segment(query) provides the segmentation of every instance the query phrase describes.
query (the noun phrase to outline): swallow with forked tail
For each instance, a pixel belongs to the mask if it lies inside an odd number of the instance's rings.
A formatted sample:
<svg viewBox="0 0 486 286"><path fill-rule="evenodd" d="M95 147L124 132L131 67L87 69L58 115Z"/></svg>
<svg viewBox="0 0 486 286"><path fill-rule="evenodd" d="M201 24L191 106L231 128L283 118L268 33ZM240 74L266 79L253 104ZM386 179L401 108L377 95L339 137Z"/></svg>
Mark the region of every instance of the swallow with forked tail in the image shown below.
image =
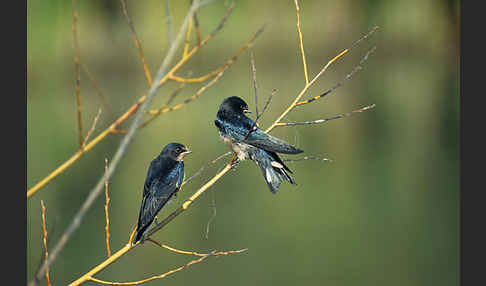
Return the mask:
<svg viewBox="0 0 486 286"><path fill-rule="evenodd" d="M298 154L303 152L303 151L280 139L266 133L259 129L255 122L244 114L250 112L245 101L238 97L234 96L225 99L219 107L215 124L219 131L219 134L224 143L226 144L236 153L239 160L252 160L258 165L269 188L273 194L277 193L279 187L282 181L287 181L293 185L296 185L295 181L287 174L292 172L283 162L276 153L289 154Z"/></svg>

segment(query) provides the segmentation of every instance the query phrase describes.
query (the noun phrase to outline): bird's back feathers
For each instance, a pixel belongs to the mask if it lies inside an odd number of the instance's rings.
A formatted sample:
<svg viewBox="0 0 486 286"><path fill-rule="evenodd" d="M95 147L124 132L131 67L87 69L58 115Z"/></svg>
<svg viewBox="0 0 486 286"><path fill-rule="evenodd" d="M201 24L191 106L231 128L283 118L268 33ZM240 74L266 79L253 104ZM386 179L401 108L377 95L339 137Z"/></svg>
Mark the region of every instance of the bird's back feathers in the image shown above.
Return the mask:
<svg viewBox="0 0 486 286"><path fill-rule="evenodd" d="M142 204L140 209L137 227L137 232L135 238L135 243L141 239L146 231L153 221L155 217L160 210L178 191L182 183L184 176L184 163L181 161L176 161L165 157L159 156L152 161L149 168L144 186Z"/></svg>

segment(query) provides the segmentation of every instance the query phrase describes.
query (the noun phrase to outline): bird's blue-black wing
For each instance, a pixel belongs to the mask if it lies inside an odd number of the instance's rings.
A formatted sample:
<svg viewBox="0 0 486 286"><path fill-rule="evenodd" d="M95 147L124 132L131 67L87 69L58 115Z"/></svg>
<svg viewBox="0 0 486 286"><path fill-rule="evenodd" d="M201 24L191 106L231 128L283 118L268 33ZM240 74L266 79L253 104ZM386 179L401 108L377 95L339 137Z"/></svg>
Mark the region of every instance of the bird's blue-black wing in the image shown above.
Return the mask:
<svg viewBox="0 0 486 286"><path fill-rule="evenodd" d="M302 153L303 150L296 148L288 143L278 138L271 135L265 133L261 129L257 128L249 133L247 137L243 141L244 143L263 149L267 151L286 154L295 154Z"/></svg>
<svg viewBox="0 0 486 286"><path fill-rule="evenodd" d="M253 120L245 116L236 116L236 117L225 119L227 120L216 119L215 124L218 128L221 131L225 134L231 136L235 141L242 142L267 151L286 154L295 154L302 153L303 151L278 138L271 135L267 134L257 127Z"/></svg>
<svg viewBox="0 0 486 286"><path fill-rule="evenodd" d="M275 137L264 132L249 118L245 116L241 121L243 126L245 126L246 131L243 138L242 142L256 147L267 151L279 153L290 154L295 154L302 153L303 151L278 138Z"/></svg>
<svg viewBox="0 0 486 286"><path fill-rule="evenodd" d="M144 188L142 203L139 215L138 228L142 234L152 222L159 211L171 198L179 189L184 176L184 167L183 162L177 162L175 168L167 165L158 165L157 162L152 162L148 172Z"/></svg>

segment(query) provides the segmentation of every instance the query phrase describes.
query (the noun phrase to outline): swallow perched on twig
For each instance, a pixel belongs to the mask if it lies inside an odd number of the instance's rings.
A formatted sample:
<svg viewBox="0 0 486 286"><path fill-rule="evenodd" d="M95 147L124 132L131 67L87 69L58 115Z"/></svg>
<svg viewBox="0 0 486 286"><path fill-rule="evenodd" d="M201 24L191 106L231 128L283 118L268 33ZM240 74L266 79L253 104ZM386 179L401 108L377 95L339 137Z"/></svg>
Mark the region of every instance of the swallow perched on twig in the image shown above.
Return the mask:
<svg viewBox="0 0 486 286"><path fill-rule="evenodd" d="M239 160L252 160L258 165L271 192L275 195L283 179L294 185L296 184L287 172L293 173L283 162L276 153L291 154L295 154L302 153L303 151L278 138L265 133L259 128L254 121L246 116L245 113L250 113L248 106L240 97L233 96L225 99L219 107L215 124L219 131L219 134L224 143L226 144L236 153Z"/></svg>
<svg viewBox="0 0 486 286"><path fill-rule="evenodd" d="M137 228L134 243L142 239L151 224L160 210L179 190L184 178L184 164L183 160L186 155L193 152L189 150L183 145L178 143L170 143L164 147L162 151L150 164L144 186L142 201L139 215Z"/></svg>

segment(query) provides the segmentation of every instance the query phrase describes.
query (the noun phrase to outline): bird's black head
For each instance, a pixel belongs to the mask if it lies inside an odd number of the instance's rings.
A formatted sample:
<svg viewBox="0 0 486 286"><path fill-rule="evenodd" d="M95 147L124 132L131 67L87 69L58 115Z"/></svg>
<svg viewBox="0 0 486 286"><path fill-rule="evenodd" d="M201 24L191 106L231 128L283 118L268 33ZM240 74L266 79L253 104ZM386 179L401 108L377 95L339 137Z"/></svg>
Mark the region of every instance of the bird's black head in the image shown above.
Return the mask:
<svg viewBox="0 0 486 286"><path fill-rule="evenodd" d="M221 111L240 114L247 113L251 113L249 110L248 106L244 100L236 96L232 96L225 99L222 103L219 108L219 111Z"/></svg>
<svg viewBox="0 0 486 286"><path fill-rule="evenodd" d="M167 156L175 160L179 161L183 161L184 157L189 154L193 152L187 149L187 147L179 143L171 143L167 145L166 145L162 151L161 154L163 156Z"/></svg>

